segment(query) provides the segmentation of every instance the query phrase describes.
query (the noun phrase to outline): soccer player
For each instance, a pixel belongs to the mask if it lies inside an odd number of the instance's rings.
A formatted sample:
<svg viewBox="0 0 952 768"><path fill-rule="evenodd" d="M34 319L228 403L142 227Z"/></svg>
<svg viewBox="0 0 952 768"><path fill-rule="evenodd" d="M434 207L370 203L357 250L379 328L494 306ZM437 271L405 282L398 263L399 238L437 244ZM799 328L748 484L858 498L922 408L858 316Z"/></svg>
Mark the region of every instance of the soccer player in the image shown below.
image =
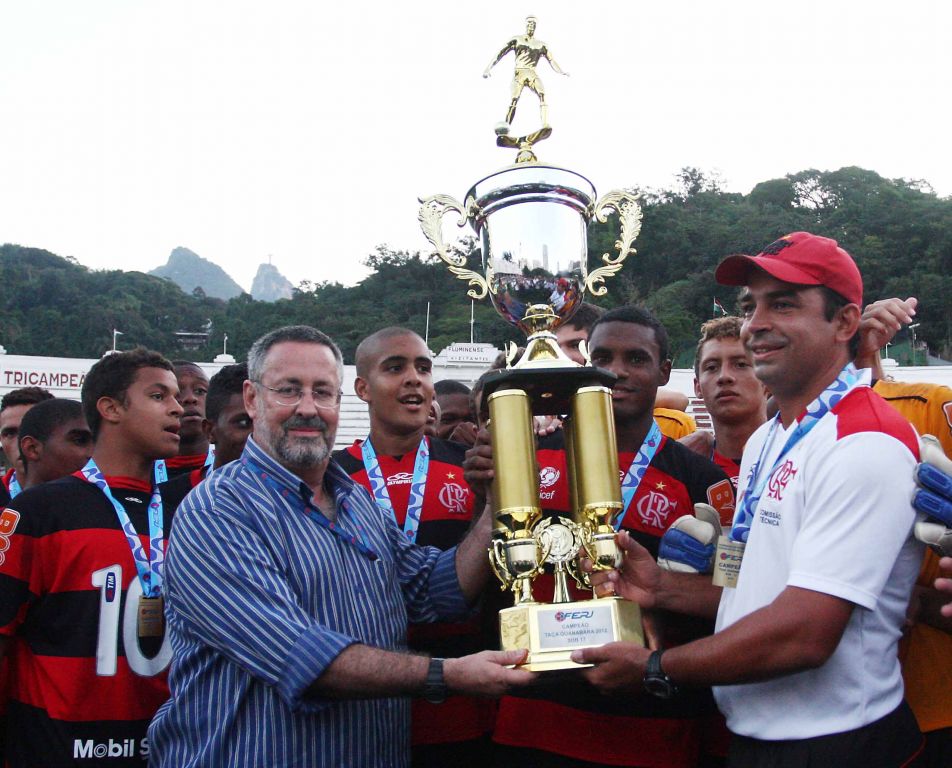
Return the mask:
<svg viewBox="0 0 952 768"><path fill-rule="evenodd" d="M833 240L798 231L770 244L756 257L735 255L722 262L714 275L721 284L744 285L742 338L751 353L757 375L778 403L779 414L754 433L744 450L737 511L730 536L742 558L735 586L715 587L702 576L661 571L645 549L621 534L618 543L627 551L621 570L591 575L600 592L620 594L648 608L717 616L717 633L686 645L649 650L623 642L573 653L574 660L597 665L583 674L603 692L626 698L642 687L655 696L671 697L686 686L711 685L732 734L730 765L776 765L897 766L907 764L922 747L922 736L904 697L896 646L923 550L913 537L912 476L919 450L916 431L870 389L868 373L852 366L861 314L862 278L852 258Z"/></svg>
<svg viewBox="0 0 952 768"><path fill-rule="evenodd" d="M247 363L240 363L222 367L209 381L205 407L204 429L208 439L214 450L209 450L208 455L215 457L212 466L205 461L201 466L186 473L174 476L168 482L172 492L182 497L205 478L210 469L220 467L239 458L252 428L252 419L245 409L243 397L243 385L247 377Z"/></svg>
<svg viewBox="0 0 952 768"><path fill-rule="evenodd" d="M437 436L445 440L455 440L471 446L475 442L476 420L471 408L471 389L461 382L449 379L438 381L434 386L435 398L439 405L441 414L437 432Z"/></svg>
<svg viewBox="0 0 952 768"><path fill-rule="evenodd" d="M474 497L463 478L464 445L437 438L424 439L424 428L434 394L432 363L425 343L417 334L404 328L390 327L376 332L361 342L357 350L355 392L369 407L370 431L368 437L335 454L334 458L355 481L366 487L411 542L448 549L461 542L473 519ZM437 706L423 701L413 702L411 740L414 766L478 766L487 764L492 706L485 700L456 696ZM465 623L410 625L408 638L411 649L456 658L488 647L477 616Z"/></svg>
<svg viewBox="0 0 952 768"><path fill-rule="evenodd" d="M86 464L92 454L93 440L80 403L66 399L55 398L38 403L30 409L21 422L19 432L19 449L23 471L22 486L24 490L77 472Z"/></svg>
<svg viewBox="0 0 952 768"><path fill-rule="evenodd" d="M209 440L215 447L214 467L218 468L239 458L253 426L252 418L245 408L242 394L244 381L248 378L247 362L225 366L212 377L209 383L205 407L206 420Z"/></svg>
<svg viewBox="0 0 952 768"><path fill-rule="evenodd" d="M736 489L740 462L747 440L766 420L766 394L764 386L756 377L750 353L740 340L741 318L727 316L708 321L702 325L695 360L695 394L703 400L712 420L715 441L710 449L710 458L728 474Z"/></svg>
<svg viewBox="0 0 952 768"><path fill-rule="evenodd" d="M211 466L214 461L214 453L210 446L209 435L205 427L206 405L209 383L208 377L198 365L189 361L180 360L173 363L179 390L179 398L183 411L181 421L179 454L165 462L166 471L169 478Z"/></svg>
<svg viewBox="0 0 952 768"><path fill-rule="evenodd" d="M26 387L8 392L0 401L0 443L9 468L0 480L0 506L4 505L21 491L21 485L17 477L17 469L22 469L19 463L18 434L20 422L29 409L39 402L52 399L53 395L46 390L39 387Z"/></svg>
<svg viewBox="0 0 952 768"><path fill-rule="evenodd" d="M678 440L696 431L697 427L693 418L685 412L689 405L689 399L678 391L663 388L658 389L655 400L654 416L663 434L671 439ZM582 341L587 343L591 329L603 312L598 306L583 302L567 322L558 327L554 333L561 349L570 359L582 365L586 362L580 347Z"/></svg>
<svg viewBox="0 0 952 768"><path fill-rule="evenodd" d="M3 513L4 556L0 562L0 633L5 647L11 638L11 692L8 719L7 761L10 766L62 766L81 760L112 766L141 766L149 751L145 730L156 709L167 697L166 672L172 653L162 619L163 558L171 517L179 499L158 495L153 480L153 461L176 455L181 411L172 364L155 352L139 349L105 356L90 369L82 388L83 409L95 442L92 460L78 473L26 490Z"/></svg>
<svg viewBox="0 0 952 768"><path fill-rule="evenodd" d="M663 435L652 414L657 389L667 383L671 367L667 334L662 324L646 310L625 306L603 314L592 328L589 342L593 364L617 374L612 394L624 507L617 524L656 554L661 536L676 519L693 513L695 503L711 504L728 523L733 510L734 494L729 478L713 463ZM709 689L690 692L676 702L663 703L646 696L635 700L608 699L580 680L534 693L505 696L500 703L494 735L498 751L495 764L509 766L592 766L695 765L701 745L701 732L706 716L714 711ZM540 502L549 514L571 515L564 449L545 447L537 451L540 474ZM712 632L712 622L676 619L664 622L663 632L669 643L677 644ZM532 588L539 598L548 600L548 580L538 578ZM591 594L575 593L575 598L588 598Z"/></svg>
<svg viewBox="0 0 952 768"><path fill-rule="evenodd" d="M952 766L952 664L936 664L937 659L952 658L952 620L941 613L943 596L935 587L935 579L941 575L939 554L928 547L913 590L902 643L899 648L906 698L926 739L925 748L917 763L925 768ZM856 359L857 366L872 368L873 389L914 426L920 435L930 434L937 438L946 454L952 457L952 388L924 382L903 382L884 376L880 360L880 351L903 326L914 321L918 302L915 297L904 300L893 298L876 301L866 306L861 319L861 340Z"/></svg>

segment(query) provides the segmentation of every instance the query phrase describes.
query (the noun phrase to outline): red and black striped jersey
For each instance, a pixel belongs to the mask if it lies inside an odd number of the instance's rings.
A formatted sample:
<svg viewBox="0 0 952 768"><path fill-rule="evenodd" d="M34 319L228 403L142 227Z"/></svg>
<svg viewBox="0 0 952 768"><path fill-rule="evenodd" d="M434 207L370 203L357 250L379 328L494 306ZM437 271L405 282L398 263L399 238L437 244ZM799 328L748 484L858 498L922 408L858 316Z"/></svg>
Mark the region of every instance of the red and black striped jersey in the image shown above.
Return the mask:
<svg viewBox="0 0 952 768"><path fill-rule="evenodd" d="M493 739L505 745L561 755L565 757L603 765L630 766L664 765L679 768L694 766L707 738L710 716L716 712L709 689L686 690L670 701L651 696L605 697L575 675L556 675L556 685L545 685L501 699ZM700 502L712 504L728 526L732 520L734 501L733 485L720 468L675 441L664 437L624 515L622 526L656 557L662 533L679 517L693 513L693 504ZM540 502L546 513L571 516L564 444L559 432L542 441L536 455L540 473ZM668 613L662 618L664 645L671 646L713 633L713 622ZM551 600L551 576L536 578L532 588L537 599ZM619 472L623 478L635 454L619 453ZM571 584L574 599L591 599L591 591L581 592Z"/></svg>
<svg viewBox="0 0 952 768"><path fill-rule="evenodd" d="M474 497L463 476L462 465L466 449L462 444L429 437L430 458L416 544L448 549L459 543L469 529L473 516ZM482 737L490 731L494 706L486 700L452 695L441 706L415 700L412 705L412 727L411 740L414 745L459 742ZM411 624L408 629L408 643L411 649L426 652L439 657L458 657L486 649L490 643L478 616L470 621L459 623ZM402 528L405 522L416 457L416 451L400 456L377 455L398 526ZM371 490L361 451L361 440L333 455L335 459L354 481Z"/></svg>
<svg viewBox="0 0 952 768"><path fill-rule="evenodd" d="M170 498L176 498L183 499L189 492L203 481L207 475L209 469L209 465L203 464L200 468L170 477L170 479L160 485L163 496L168 493Z"/></svg>
<svg viewBox="0 0 952 768"><path fill-rule="evenodd" d="M736 493L740 470L740 459L733 459L726 457L714 450L711 457L713 462L725 472L732 482L735 493Z"/></svg>
<svg viewBox="0 0 952 768"><path fill-rule="evenodd" d="M0 508L5 507L10 502L11 498L9 487L10 482L16 470L12 468L6 471L0 478Z"/></svg>
<svg viewBox="0 0 952 768"><path fill-rule="evenodd" d="M167 638L137 638L138 600L142 592L133 558L113 506L99 489L75 474L22 492L2 513L0 554L0 633L10 638L10 698L7 719L7 760L10 767L88 764L144 767L148 753L146 729L155 711L168 697L166 675L172 652ZM113 495L126 510L147 552L149 543L147 513L152 489L145 483L129 478L106 478ZM163 502L166 539L173 512L181 498L166 492Z"/></svg>
<svg viewBox="0 0 952 768"><path fill-rule="evenodd" d="M195 470L201 469L206 463L208 459L208 454L183 455L172 457L165 460L166 467L168 476L170 479L180 475L189 473Z"/></svg>

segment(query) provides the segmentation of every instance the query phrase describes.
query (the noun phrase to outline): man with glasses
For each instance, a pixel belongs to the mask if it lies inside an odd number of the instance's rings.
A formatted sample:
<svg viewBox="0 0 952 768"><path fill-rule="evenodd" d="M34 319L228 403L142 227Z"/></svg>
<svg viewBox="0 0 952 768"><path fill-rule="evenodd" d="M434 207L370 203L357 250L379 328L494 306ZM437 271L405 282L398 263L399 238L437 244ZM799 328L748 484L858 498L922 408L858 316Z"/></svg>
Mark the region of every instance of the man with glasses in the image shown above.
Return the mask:
<svg viewBox="0 0 952 768"><path fill-rule="evenodd" d="M249 379L244 386L245 406L255 425L240 459L215 472L188 497L176 520L165 568L168 626L176 656L170 678L172 698L161 708L149 730L153 765L183 767L201 765L407 765L409 754L409 696L439 702L449 691L494 696L534 676L504 667L522 660L524 653L487 652L446 661L405 652L407 624L466 617L489 575L485 554L490 539L490 520L484 514L458 547L445 551L414 545L330 457L339 417L342 358L331 338L309 326L291 326L266 334L249 350Z"/></svg>

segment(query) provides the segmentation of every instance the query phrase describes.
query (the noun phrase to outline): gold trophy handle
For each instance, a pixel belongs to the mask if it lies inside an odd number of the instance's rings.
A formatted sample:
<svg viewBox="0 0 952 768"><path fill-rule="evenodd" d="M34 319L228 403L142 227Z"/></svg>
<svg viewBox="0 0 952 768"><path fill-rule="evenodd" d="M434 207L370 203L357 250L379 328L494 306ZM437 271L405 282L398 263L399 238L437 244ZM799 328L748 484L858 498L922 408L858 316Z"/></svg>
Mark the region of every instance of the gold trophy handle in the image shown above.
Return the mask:
<svg viewBox="0 0 952 768"><path fill-rule="evenodd" d="M471 288L466 294L473 299L482 299L487 295L489 285L483 276L465 267L466 260L462 254L449 252L442 236L442 218L448 210L459 214L457 226L462 227L467 223L467 210L475 206L475 202L471 198L465 208L450 195L439 194L418 199L421 204L418 214L418 220L425 236L435 250L440 259L447 265L448 269L460 279L467 280Z"/></svg>
<svg viewBox="0 0 952 768"><path fill-rule="evenodd" d="M640 232L642 219L642 211L636 194L622 190L614 190L607 193L595 204L594 215L598 222L605 223L613 210L619 214L621 229L620 238L614 243L619 252L615 257L608 253L603 254L602 259L605 265L596 269L589 274L586 281L586 288L594 297L606 294L605 279L616 274L621 268L627 256L636 252L632 244Z"/></svg>
<svg viewBox="0 0 952 768"><path fill-rule="evenodd" d="M504 554L501 550L503 541L500 539L493 539L491 547L488 552L490 565L494 574L501 583L501 591L507 590L512 584L512 578L505 566Z"/></svg>

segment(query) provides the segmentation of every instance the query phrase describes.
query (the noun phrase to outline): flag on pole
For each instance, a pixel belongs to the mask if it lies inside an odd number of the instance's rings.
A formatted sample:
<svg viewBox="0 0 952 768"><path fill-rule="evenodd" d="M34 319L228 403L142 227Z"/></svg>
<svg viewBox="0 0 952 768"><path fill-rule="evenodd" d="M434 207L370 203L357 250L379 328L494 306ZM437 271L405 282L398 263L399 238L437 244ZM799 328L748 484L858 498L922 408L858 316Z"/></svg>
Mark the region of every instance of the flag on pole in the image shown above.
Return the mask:
<svg viewBox="0 0 952 768"><path fill-rule="evenodd" d="M726 316L728 313L724 308L719 302L715 296L713 299L713 312L712 317L716 318L719 314L722 316Z"/></svg>

